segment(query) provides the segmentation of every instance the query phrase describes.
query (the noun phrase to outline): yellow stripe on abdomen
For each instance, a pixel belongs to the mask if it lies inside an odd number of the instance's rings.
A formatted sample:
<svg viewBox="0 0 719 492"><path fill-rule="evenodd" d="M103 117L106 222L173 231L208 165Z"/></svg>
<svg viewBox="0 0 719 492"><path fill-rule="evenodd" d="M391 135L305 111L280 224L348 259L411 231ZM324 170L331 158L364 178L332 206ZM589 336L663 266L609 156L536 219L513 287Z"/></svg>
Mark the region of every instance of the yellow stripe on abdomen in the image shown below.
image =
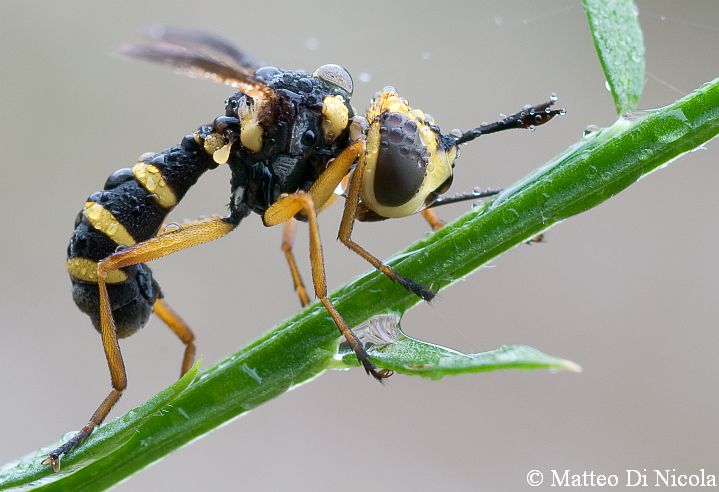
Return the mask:
<svg viewBox="0 0 719 492"><path fill-rule="evenodd" d="M174 192L165 180L160 171L155 165L139 162L133 166L132 171L136 179L146 191L155 197L159 206L165 209L173 208L178 203Z"/></svg>
<svg viewBox="0 0 719 492"><path fill-rule="evenodd" d="M114 216L111 212L106 209L100 204L96 202L86 202L83 213L94 228L103 233L118 244L127 246L132 245L136 242L132 236L127 230Z"/></svg>
<svg viewBox="0 0 719 492"><path fill-rule="evenodd" d="M71 277L78 280L90 283L98 283L98 273L97 275L98 263L86 258L72 258L67 260L66 267ZM127 274L120 270L112 270L107 273L105 281L109 284L120 283L125 281L128 279Z"/></svg>

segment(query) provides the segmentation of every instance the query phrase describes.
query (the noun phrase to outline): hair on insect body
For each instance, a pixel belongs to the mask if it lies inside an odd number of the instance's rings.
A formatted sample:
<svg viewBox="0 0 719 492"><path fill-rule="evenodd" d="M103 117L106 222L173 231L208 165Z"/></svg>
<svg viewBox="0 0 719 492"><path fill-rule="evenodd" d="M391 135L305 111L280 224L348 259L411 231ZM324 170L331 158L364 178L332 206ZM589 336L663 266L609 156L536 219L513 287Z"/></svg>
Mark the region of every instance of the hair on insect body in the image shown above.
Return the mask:
<svg viewBox="0 0 719 492"><path fill-rule="evenodd" d="M132 167L120 169L108 177L102 190L90 195L78 216L66 255L76 305L89 316L101 336L113 387L87 423L80 431L43 459L58 472L62 456L77 446L103 421L128 385L118 340L137 332L154 312L185 344L181 375L191 367L195 353L194 332L169 305L146 263L222 237L234 230L252 211L260 215L265 226L284 224L282 247L301 306L309 305L310 298L294 258L293 246L297 221L306 222L309 228L311 275L315 295L325 307L367 373L380 381L392 372L374 366L363 345L328 298L317 214L336 200L338 187L345 199L338 240L392 280L428 302L436 293L400 274L351 239L354 221L377 221L421 213L434 230L443 224L431 209L441 205L496 195L500 190L486 190L447 196L460 146L483 135L516 128L533 130L564 111L552 108L556 98L463 133L443 134L432 118L412 106L389 86L376 93L364 115L357 115L350 102L353 91L353 80L346 68L333 64L323 65L312 73L258 65L252 58L221 38L192 30L158 27L151 30L149 43L123 46L122 53L133 57L170 66L188 75L208 78L234 87L236 92L226 100L223 114L184 137L180 143L158 153L144 153ZM166 217L205 172L226 165L231 171L231 194L228 214L162 228Z"/></svg>

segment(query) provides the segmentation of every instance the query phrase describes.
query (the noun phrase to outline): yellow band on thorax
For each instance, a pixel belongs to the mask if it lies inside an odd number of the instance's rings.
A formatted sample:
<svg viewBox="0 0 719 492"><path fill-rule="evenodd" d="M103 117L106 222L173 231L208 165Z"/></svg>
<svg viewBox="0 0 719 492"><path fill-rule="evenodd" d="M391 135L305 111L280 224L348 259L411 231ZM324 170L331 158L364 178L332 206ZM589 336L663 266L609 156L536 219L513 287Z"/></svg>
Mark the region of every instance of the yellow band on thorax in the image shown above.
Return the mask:
<svg viewBox="0 0 719 492"><path fill-rule="evenodd" d="M84 258L72 258L67 261L66 266L70 276L78 280L90 283L98 283L98 264L90 259ZM105 280L108 284L120 283L126 281L128 277L122 270L112 270L107 273Z"/></svg>
<svg viewBox="0 0 719 492"><path fill-rule="evenodd" d="M135 244L135 240L123 225L115 218L111 212L106 209L100 204L96 202L86 202L83 213L93 227L106 235L118 244L127 246Z"/></svg>
<svg viewBox="0 0 719 492"><path fill-rule="evenodd" d="M162 208L169 209L173 207L178 203L174 192L165 180L158 168L151 164L147 164L143 162L139 162L133 166L132 171L136 179L143 187L147 192L155 196L157 202Z"/></svg>

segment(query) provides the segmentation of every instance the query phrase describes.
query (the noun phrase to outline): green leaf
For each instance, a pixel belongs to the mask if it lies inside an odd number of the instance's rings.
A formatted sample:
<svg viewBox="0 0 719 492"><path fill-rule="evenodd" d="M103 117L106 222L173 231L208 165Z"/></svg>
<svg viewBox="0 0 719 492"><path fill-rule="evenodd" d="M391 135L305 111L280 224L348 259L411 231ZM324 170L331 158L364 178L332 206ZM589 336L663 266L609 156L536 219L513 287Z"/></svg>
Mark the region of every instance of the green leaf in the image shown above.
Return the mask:
<svg viewBox="0 0 719 492"><path fill-rule="evenodd" d="M504 346L492 351L472 354L465 354L458 351L412 338L403 333L399 327L397 315L380 315L370 319L354 330L365 345L372 360L379 366L401 374L414 375L437 379L450 375L508 369L550 369L580 372L581 368L573 362L547 355L531 347L520 345ZM342 343L335 368L342 369L360 365L349 344Z"/></svg>
<svg viewBox="0 0 719 492"><path fill-rule="evenodd" d="M48 473L49 467L40 463L51 451L73 436L75 432L68 432L62 440L28 454L16 461L5 464L0 470L0 490L6 490L14 487L35 488L44 485L50 486L55 482L63 483L63 479L80 469L88 467L94 463L112 454L135 437L138 426L151 417L160 417L167 411L172 401L194 381L199 371L201 360L198 360L188 372L171 386L158 393L145 403L113 421L111 426L101 426L92 434L92 438L82 444L62 462L62 469L60 473Z"/></svg>
<svg viewBox="0 0 719 492"><path fill-rule="evenodd" d="M612 197L642 177L713 138L719 133L719 78L669 106L627 119L622 118L608 128L589 135L482 207L466 214L437 232L412 245L388 262L401 273L422 284L441 289L457 281L499 255L560 221L589 209ZM69 454L60 475L38 465L45 452L34 452L35 457L3 469L0 479L0 489L37 487L46 490L96 490L109 487L199 437L336 365L340 341L336 327L325 309L319 303L314 303L254 342L205 371L183 389L176 385L149 402L98 429L81 447ZM350 326L357 326L374 316L404 312L419 301L415 296L377 272L369 272L338 290L331 297Z"/></svg>
<svg viewBox="0 0 719 492"><path fill-rule="evenodd" d="M644 46L642 32L638 20L638 9L632 0L583 0L583 5L587 16L597 52L618 113L621 114L636 109L643 89L645 74Z"/></svg>

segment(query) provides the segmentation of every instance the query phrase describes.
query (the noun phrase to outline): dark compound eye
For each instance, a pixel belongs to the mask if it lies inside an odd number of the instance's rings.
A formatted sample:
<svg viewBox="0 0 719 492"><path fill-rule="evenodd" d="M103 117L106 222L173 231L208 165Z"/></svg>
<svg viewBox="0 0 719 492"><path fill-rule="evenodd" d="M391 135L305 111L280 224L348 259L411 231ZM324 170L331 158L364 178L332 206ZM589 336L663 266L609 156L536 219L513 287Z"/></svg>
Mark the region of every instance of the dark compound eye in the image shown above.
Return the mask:
<svg viewBox="0 0 719 492"><path fill-rule="evenodd" d="M380 123L380 129L381 141L375 169L374 191L377 201L384 206L399 206L411 200L416 194L424 182L427 162L426 151L419 137L417 125L400 113L386 113L381 116Z"/></svg>
<svg viewBox="0 0 719 492"><path fill-rule="evenodd" d="M353 93L353 83L352 78L348 71L343 67L335 64L328 64L319 67L312 75L328 83L336 86L342 89L350 95Z"/></svg>

